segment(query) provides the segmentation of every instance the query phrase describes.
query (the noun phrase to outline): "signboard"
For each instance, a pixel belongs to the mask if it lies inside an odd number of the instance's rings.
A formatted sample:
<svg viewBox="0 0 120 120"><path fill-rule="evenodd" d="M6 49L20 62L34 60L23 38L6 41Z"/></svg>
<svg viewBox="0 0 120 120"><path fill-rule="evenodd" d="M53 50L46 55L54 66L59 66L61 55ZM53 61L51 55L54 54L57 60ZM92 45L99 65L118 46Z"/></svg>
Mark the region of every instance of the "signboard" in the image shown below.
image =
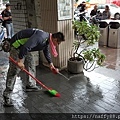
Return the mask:
<svg viewBox="0 0 120 120"><path fill-rule="evenodd" d="M72 0L57 0L58 12L58 20L61 20L72 19Z"/></svg>

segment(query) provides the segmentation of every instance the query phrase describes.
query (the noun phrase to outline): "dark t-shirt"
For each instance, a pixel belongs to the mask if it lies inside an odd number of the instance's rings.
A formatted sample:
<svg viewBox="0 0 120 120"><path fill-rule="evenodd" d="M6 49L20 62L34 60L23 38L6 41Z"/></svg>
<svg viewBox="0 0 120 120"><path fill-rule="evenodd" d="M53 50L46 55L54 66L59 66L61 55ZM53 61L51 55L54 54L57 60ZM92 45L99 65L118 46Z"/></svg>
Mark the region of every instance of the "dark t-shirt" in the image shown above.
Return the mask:
<svg viewBox="0 0 120 120"><path fill-rule="evenodd" d="M92 16L96 15L97 12L98 11L93 9L90 14Z"/></svg>
<svg viewBox="0 0 120 120"><path fill-rule="evenodd" d="M81 3L82 4L78 5L77 9L78 7L80 12L84 12L86 8L86 5Z"/></svg>
<svg viewBox="0 0 120 120"><path fill-rule="evenodd" d="M9 12L6 8L4 11L3 10L1 14L3 18L6 17L10 17L11 16L11 12ZM10 24L8 23L12 23L12 18L8 18L10 19L5 20L4 19L5 23Z"/></svg>

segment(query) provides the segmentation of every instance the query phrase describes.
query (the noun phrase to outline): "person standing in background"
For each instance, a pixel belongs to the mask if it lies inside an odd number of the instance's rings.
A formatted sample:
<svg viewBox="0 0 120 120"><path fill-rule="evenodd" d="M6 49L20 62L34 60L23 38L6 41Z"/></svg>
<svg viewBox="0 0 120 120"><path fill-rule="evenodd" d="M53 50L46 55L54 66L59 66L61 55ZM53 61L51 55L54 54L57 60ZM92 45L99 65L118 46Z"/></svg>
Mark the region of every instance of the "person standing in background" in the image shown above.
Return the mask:
<svg viewBox="0 0 120 120"><path fill-rule="evenodd" d="M106 4L105 9L102 14L102 19L105 20L106 19L110 19L111 18L111 14L108 4L107 6Z"/></svg>
<svg viewBox="0 0 120 120"><path fill-rule="evenodd" d="M97 5L95 5L93 11L92 9L90 15L91 17L97 14L97 9L98 11Z"/></svg>
<svg viewBox="0 0 120 120"><path fill-rule="evenodd" d="M83 1L83 2L78 5L77 8L78 8L80 12L84 12L86 9L86 2Z"/></svg>
<svg viewBox="0 0 120 120"><path fill-rule="evenodd" d="M13 27L12 18L10 5L8 2L6 5L6 9L2 11L2 14L1 12L4 24L4 26L6 29L7 34L7 38L10 38L8 39L12 38L13 34L14 36L14 31Z"/></svg>

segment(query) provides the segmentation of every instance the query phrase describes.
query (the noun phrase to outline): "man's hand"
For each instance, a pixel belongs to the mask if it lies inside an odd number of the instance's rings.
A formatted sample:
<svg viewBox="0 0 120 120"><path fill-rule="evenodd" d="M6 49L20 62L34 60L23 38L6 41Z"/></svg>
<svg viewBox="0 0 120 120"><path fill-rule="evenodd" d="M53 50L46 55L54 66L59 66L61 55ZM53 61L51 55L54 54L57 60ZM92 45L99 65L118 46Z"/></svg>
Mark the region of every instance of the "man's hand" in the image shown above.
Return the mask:
<svg viewBox="0 0 120 120"><path fill-rule="evenodd" d="M17 63L18 63L18 66L22 69L24 69L25 65L24 67L23 60L21 59L19 59Z"/></svg>
<svg viewBox="0 0 120 120"><path fill-rule="evenodd" d="M55 74L59 73L59 70L58 69L54 67L53 63L50 63L50 67L51 71Z"/></svg>

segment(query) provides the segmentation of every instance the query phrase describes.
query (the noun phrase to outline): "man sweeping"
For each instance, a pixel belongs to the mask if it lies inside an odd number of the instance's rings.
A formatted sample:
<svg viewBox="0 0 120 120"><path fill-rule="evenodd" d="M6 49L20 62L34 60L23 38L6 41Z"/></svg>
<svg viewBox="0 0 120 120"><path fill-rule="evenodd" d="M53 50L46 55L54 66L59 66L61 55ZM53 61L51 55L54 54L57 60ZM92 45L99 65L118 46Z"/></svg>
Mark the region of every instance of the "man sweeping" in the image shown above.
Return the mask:
<svg viewBox="0 0 120 120"><path fill-rule="evenodd" d="M29 29L22 30L15 34L9 41L5 41L2 47L2 49L6 52L10 52L10 56L17 61L17 62L21 69L22 69L25 67L32 75L36 76L36 71L35 67L33 63L34 62L33 59L31 52L34 51L39 51L43 50L44 55L49 64L50 69L55 72L57 73L59 72L57 68L55 68L52 62L51 58L51 53L52 55L56 58L58 54L56 50L56 46L58 46L61 42L65 41L63 33L59 32L53 33L49 33L42 30L37 29L33 28L27 28ZM6 84L6 88L3 93L4 101L4 105L9 106L13 106L13 104L11 100L11 94L13 90L16 79L17 74L21 71L20 70L14 63L10 62L8 71L7 76ZM36 81L34 80L29 76L27 76L26 91L26 92L35 91L39 91L40 89L40 88L36 86ZM50 54L50 49L51 51L51 52Z"/></svg>

